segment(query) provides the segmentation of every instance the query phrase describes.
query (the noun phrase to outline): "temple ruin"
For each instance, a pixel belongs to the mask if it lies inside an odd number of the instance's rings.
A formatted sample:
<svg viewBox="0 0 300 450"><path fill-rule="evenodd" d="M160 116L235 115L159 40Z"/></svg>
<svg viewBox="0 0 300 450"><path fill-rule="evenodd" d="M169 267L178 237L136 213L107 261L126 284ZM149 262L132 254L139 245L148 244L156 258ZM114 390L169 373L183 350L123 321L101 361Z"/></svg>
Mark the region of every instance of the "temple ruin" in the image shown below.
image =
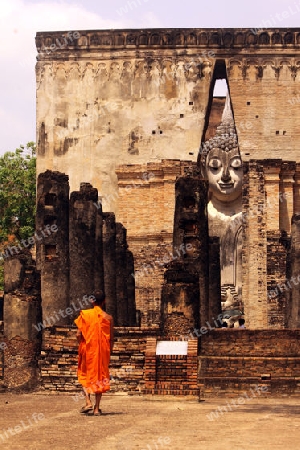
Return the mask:
<svg viewBox="0 0 300 450"><path fill-rule="evenodd" d="M37 57L36 72L37 94L37 230L57 226L56 232L50 233L36 245L36 267L29 255L17 258L18 275L8 262L4 304L4 383L7 358L13 353L13 339L26 340L33 345L32 361L39 361L33 376L46 390L76 390L75 306L99 287L106 291L108 311L115 317L117 341L112 361L113 388L153 394L209 395L219 389L230 392L258 383L267 384L270 393L299 393L299 361L300 295L299 281L300 159L298 148L300 113L297 107L300 78L300 29L260 29L161 29L81 31L60 48L55 43L68 32L39 32L36 36ZM27 320L20 334L16 325L25 308ZM55 319L33 334L34 325L50 317ZM223 96L214 96L214 90L221 81L225 87ZM30 292L24 288L23 273L31 275ZM246 320L246 330L236 327L241 316ZM161 349L167 341L173 343L170 350ZM224 320L233 328L221 329ZM179 342L187 344L178 351L176 346ZM58 311L73 310L64 317Z"/></svg>

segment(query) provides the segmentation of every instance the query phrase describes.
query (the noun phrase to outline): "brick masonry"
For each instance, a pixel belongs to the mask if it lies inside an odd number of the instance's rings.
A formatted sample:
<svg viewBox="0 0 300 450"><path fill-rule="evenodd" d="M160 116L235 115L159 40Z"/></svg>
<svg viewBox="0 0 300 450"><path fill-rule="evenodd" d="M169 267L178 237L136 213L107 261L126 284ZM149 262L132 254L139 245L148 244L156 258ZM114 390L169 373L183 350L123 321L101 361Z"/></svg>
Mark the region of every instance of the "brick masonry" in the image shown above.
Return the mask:
<svg viewBox="0 0 300 450"><path fill-rule="evenodd" d="M244 390L249 390L255 386L267 386L268 390L266 395L300 395L300 365L299 346L300 330L265 330L229 329L219 329L211 332L201 337L199 364L199 377L201 397L205 397L213 395L238 394Z"/></svg>
<svg viewBox="0 0 300 450"><path fill-rule="evenodd" d="M110 364L111 384L111 392L127 392L131 394L200 396L200 398L218 395L238 395L243 391L247 391L258 386L264 386L268 388L264 395L300 395L300 381L299 330L258 330L220 329L211 331L200 338L188 340L188 352L187 356L175 355L156 355L156 346L158 341L163 340L159 328L127 328L116 328L116 341ZM61 326L43 330L44 343L39 361L41 386L47 391L80 392L80 386L77 381L77 354L76 327Z"/></svg>
<svg viewBox="0 0 300 450"><path fill-rule="evenodd" d="M136 307L140 312L142 326L149 326L153 323L159 325L161 320L160 313L161 295L164 278L164 266L172 259L173 249L173 227L175 208L175 184L177 179L196 165L190 161L164 160L160 163L154 163L119 166L116 172L118 179L119 192L118 201L118 215L119 219L127 230L127 240L129 247L133 254L135 271L134 275L135 283L135 293Z"/></svg>
<svg viewBox="0 0 300 450"><path fill-rule="evenodd" d="M78 344L76 338L76 327L61 326L48 328L43 330L43 343L39 362L41 386L46 390L55 391L80 391L80 386L77 380L77 364ZM115 328L115 339L114 350L111 356L110 370L111 380L111 392L120 391L138 393L142 391L144 383L144 366L147 337L159 335L159 328L155 326L151 328Z"/></svg>
<svg viewBox="0 0 300 450"><path fill-rule="evenodd" d="M188 348L187 355L156 355L156 348L158 340L154 338L148 338L147 343L145 359L145 385L144 394L169 395L199 396L197 376L197 359L198 339L193 339L188 340Z"/></svg>
<svg viewBox="0 0 300 450"><path fill-rule="evenodd" d="M198 343L197 339L189 339L187 356L156 356L156 345L160 332L159 328L155 326L151 328L116 328L114 350L111 356L110 370L111 380L111 392L121 392L149 394L199 396L197 378L197 349ZM77 380L77 357L78 347L75 327L62 326L54 327L43 330L43 345L39 362L41 386L45 389L51 391L75 392L80 390L80 386Z"/></svg>

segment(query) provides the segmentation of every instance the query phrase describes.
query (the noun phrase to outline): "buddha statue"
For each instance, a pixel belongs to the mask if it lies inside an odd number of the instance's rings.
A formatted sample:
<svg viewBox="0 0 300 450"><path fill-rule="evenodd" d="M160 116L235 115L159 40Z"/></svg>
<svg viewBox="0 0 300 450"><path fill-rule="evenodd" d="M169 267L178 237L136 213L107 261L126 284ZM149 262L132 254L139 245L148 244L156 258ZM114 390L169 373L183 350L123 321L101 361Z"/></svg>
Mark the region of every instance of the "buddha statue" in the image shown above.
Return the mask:
<svg viewBox="0 0 300 450"><path fill-rule="evenodd" d="M243 171L237 136L230 104L230 98L228 94L226 100L221 122L217 129L214 137L206 141L201 145L199 157L202 176L208 180L209 186L208 213L209 235L219 237L220 245L221 287L223 309L227 309L230 288L230 309L241 306L241 289L242 285L241 274L242 260L241 256L242 242L242 185Z"/></svg>

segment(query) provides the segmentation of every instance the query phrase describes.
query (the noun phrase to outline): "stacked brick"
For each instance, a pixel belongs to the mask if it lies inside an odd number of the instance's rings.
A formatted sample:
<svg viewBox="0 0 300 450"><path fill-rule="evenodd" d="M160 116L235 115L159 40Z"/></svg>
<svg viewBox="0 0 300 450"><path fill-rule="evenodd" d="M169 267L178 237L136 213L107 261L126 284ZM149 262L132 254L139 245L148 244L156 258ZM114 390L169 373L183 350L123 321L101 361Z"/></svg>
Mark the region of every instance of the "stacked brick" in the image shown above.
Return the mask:
<svg viewBox="0 0 300 450"><path fill-rule="evenodd" d="M267 314L268 324L268 328L282 328L287 326L287 302L289 295L288 289L290 289L288 285L286 285L286 290L281 290L277 287L285 284L288 272L287 264L288 264L287 258L290 242L290 238L283 236L281 237L272 235L268 232L267 251L268 256L267 260L268 298L268 309ZM273 298L272 291L277 289L278 294Z"/></svg>
<svg viewBox="0 0 300 450"><path fill-rule="evenodd" d="M78 345L76 337L76 329L73 327L54 327L43 330L43 343L39 363L41 382L41 386L47 390L53 391L73 391L80 386L77 381L76 376L77 371L78 351Z"/></svg>
<svg viewBox="0 0 300 450"><path fill-rule="evenodd" d="M43 330L43 344L39 363L41 382L41 386L45 389L51 391L56 391L71 392L81 390L77 380L77 360L78 344L76 338L76 327L63 326L50 328ZM159 327L145 328L125 327L127 328L115 328L115 341L114 350L111 357L110 369L111 381L111 392L121 391L133 393L140 393L143 387L145 353L147 336L159 335Z"/></svg>
<svg viewBox="0 0 300 450"><path fill-rule="evenodd" d="M209 319L208 291L209 263L208 227L206 210L207 196L207 183L199 179L199 170L191 164L190 173L178 178L175 187L175 209L173 243L174 260L170 262L164 275L165 281L162 292L163 329L166 336L186 334L192 329ZM211 300L215 298L211 288Z"/></svg>
<svg viewBox="0 0 300 450"><path fill-rule="evenodd" d="M116 329L116 338L113 353L111 357L110 371L111 379L111 392L121 392L138 393L142 392L144 386L145 356L147 337L152 335L157 336L160 332L159 327L154 326L151 328L146 327L137 329L128 327Z"/></svg>
<svg viewBox="0 0 300 450"><path fill-rule="evenodd" d="M35 340L29 340L19 336L15 336L9 340L6 336L2 342L5 346L4 351L0 353L0 357L3 369L2 373L3 377L3 387L7 390L16 390L23 392L36 388L38 385L38 380L39 376L38 371L39 342Z"/></svg>
<svg viewBox="0 0 300 450"><path fill-rule="evenodd" d="M292 225L292 236L291 240L290 261L290 272L289 277L292 283L292 289L289 290L288 295L289 300L288 305L287 317L288 323L288 327L293 328L300 328L300 279L298 278L300 274L300 214L298 213L293 216Z"/></svg>
<svg viewBox="0 0 300 450"><path fill-rule="evenodd" d="M145 362L145 388L143 394L160 395L199 396L199 389L197 377L197 370L198 360L197 356L198 340L194 339L188 340L188 350L187 355L156 355L157 338L148 338L147 342Z"/></svg>
<svg viewBox="0 0 300 450"><path fill-rule="evenodd" d="M199 379L201 386L201 396L220 395L225 392L238 394L243 390L248 390L254 386L266 385L268 394L279 394L300 395L300 364L299 347L300 330L269 330L219 329L201 337L201 347L199 361Z"/></svg>
<svg viewBox="0 0 300 450"><path fill-rule="evenodd" d="M293 318L288 325L288 316L293 309L288 303L297 303L293 296L298 286L288 281L292 274L297 278L298 274L296 252L290 254L291 237L295 243L299 237L297 227L291 228L293 212L297 200L293 189L293 182L292 178L295 170L295 163L278 160L252 160L244 164L243 197L243 296L244 312L248 327L255 328L273 328L280 329L293 325Z"/></svg>
<svg viewBox="0 0 300 450"><path fill-rule="evenodd" d="M142 326L149 326L153 324L160 324L160 312L161 294L164 275L164 268L167 263L172 260L173 250L173 227L175 207L175 183L177 178L185 173L187 169L196 164L187 161L171 160L163 160L158 163L127 165L121 165L116 170L119 191L118 202L118 219L127 230L127 241L134 258L135 271L132 275L135 283L136 307L140 312Z"/></svg>
<svg viewBox="0 0 300 450"><path fill-rule="evenodd" d="M102 218L101 211L96 206L98 199L98 191L88 183L81 183L80 187L80 191L75 191L71 193L69 205L69 243L70 265L69 279L70 287L70 301L76 302L77 298L81 299L87 294L91 294L96 289L103 289L103 255L99 248L102 244ZM96 275L98 282L96 286L95 279Z"/></svg>

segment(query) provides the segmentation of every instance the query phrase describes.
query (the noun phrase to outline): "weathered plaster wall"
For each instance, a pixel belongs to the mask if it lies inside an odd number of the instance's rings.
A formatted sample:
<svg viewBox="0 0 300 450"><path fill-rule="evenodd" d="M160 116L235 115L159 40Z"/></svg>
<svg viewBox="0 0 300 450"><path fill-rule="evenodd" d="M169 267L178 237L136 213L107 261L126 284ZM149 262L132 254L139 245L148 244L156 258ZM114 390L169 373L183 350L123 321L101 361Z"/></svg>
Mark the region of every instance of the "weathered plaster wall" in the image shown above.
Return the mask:
<svg viewBox="0 0 300 450"><path fill-rule="evenodd" d="M299 122L300 116L297 100L299 79L300 29L263 30L256 35L248 29L213 29L209 30L193 29L160 29L156 30L123 30L81 31L79 39L68 40L66 45L48 51L63 34L59 32L37 33L36 43L38 51L37 74L37 115L38 173L50 169L64 172L67 167L72 191L83 181L89 182L98 189L103 199L104 209L117 212L117 205L109 195L117 189L115 167L119 164L145 163L165 159L189 159L196 160L209 101L209 92L215 63L221 60L225 61L233 108L243 158L280 158L298 161Z"/></svg>
<svg viewBox="0 0 300 450"><path fill-rule="evenodd" d="M72 192L83 180L96 187L103 198L103 209L116 212L116 203L107 196L118 187L114 168L119 164L156 162L162 159L197 159L208 99L213 61L206 58L205 63L200 65L201 58L198 47L186 51L184 45L179 48L167 45L162 51L160 44L143 45L141 49L130 41L128 32L120 31L120 36L128 45L107 45L107 31L83 32L75 46L70 46L47 53L46 49L59 37L61 33L38 33L36 42L39 54L36 70L37 76L37 116L38 174L48 169L64 172L67 167ZM111 31L110 42L116 38L116 33ZM138 39L141 32L134 31L133 35Z"/></svg>

